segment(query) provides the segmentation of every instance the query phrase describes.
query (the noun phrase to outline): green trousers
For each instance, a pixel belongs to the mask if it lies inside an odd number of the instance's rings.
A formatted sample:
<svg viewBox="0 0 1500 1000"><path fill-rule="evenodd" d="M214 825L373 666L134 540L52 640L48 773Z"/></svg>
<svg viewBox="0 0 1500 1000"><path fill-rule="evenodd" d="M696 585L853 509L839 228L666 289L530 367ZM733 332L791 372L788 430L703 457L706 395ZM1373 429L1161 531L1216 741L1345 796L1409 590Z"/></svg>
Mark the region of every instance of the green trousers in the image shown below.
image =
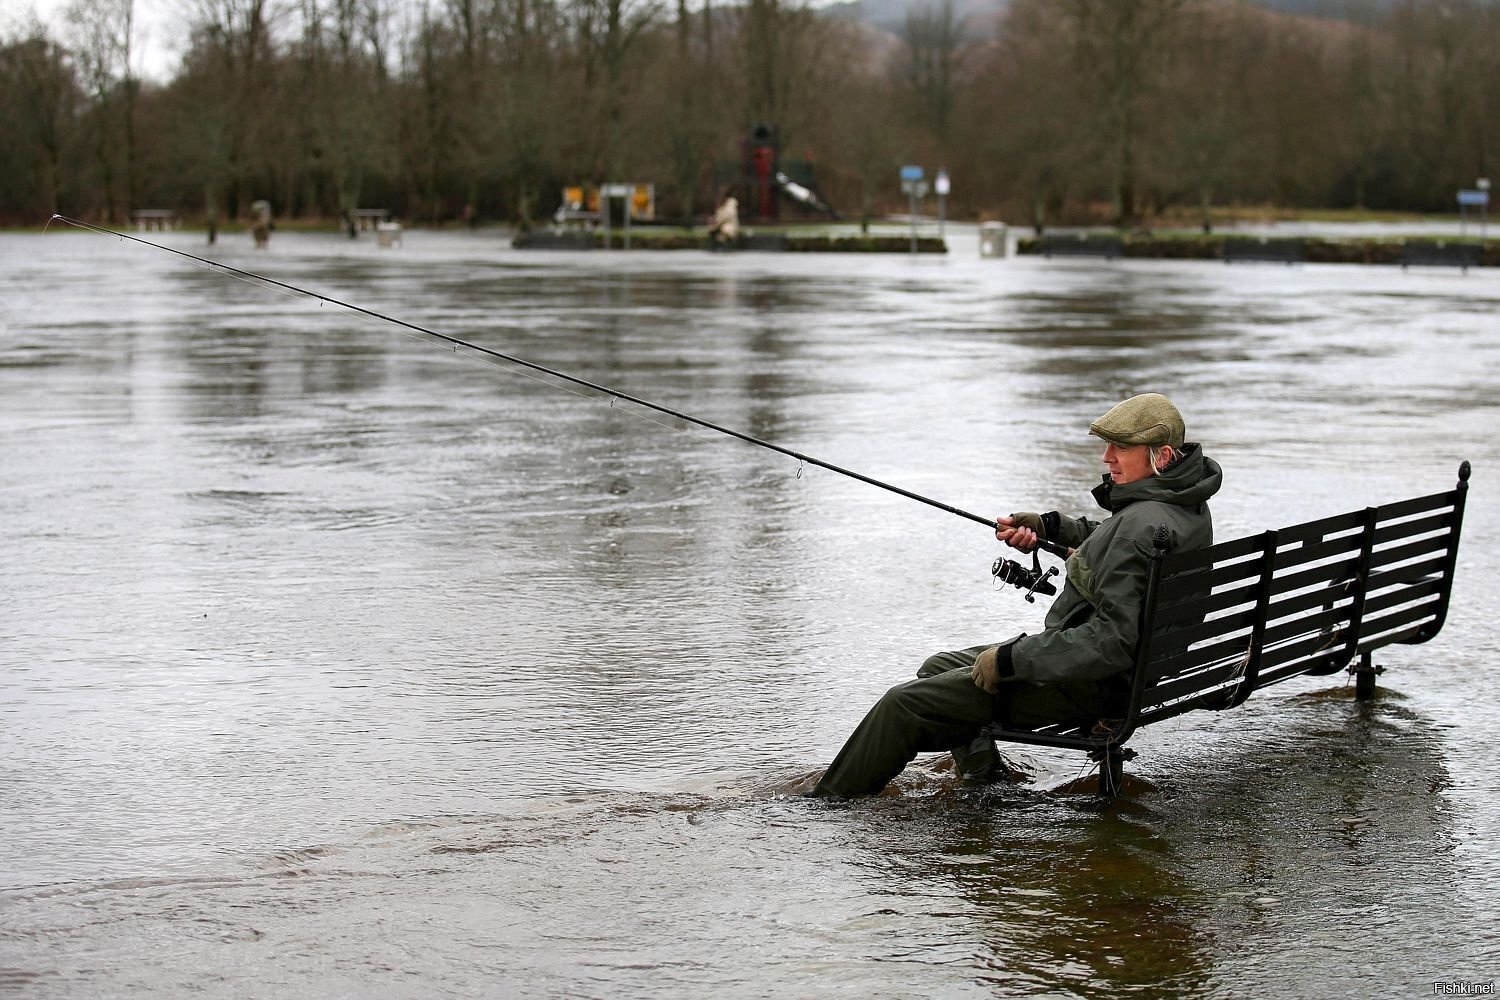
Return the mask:
<svg viewBox="0 0 1500 1000"><path fill-rule="evenodd" d="M1087 682L1045 684L1017 681L1003 683L1001 693L992 696L975 684L969 671L978 655L992 644L934 654L921 664L916 679L893 686L868 712L814 789L813 795L846 797L879 793L918 753L952 751L959 774L970 780L986 780L991 768L1000 767L993 743L981 735L980 730L995 720L1021 729L1056 723L1088 722L1121 714L1118 684Z"/></svg>

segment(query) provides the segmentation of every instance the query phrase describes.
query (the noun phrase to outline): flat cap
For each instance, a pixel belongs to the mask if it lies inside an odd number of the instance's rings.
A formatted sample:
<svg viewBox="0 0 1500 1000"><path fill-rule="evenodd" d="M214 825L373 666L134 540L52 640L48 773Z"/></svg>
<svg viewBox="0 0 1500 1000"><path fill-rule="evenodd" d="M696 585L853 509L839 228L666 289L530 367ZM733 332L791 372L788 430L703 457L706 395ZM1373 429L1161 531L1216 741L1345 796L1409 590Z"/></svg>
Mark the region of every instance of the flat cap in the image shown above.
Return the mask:
<svg viewBox="0 0 1500 1000"><path fill-rule="evenodd" d="M1180 449L1185 439L1185 426L1181 414L1167 397L1158 393L1146 393L1131 397L1117 404L1090 425L1089 432L1107 441L1123 446L1150 445L1154 446L1167 445Z"/></svg>

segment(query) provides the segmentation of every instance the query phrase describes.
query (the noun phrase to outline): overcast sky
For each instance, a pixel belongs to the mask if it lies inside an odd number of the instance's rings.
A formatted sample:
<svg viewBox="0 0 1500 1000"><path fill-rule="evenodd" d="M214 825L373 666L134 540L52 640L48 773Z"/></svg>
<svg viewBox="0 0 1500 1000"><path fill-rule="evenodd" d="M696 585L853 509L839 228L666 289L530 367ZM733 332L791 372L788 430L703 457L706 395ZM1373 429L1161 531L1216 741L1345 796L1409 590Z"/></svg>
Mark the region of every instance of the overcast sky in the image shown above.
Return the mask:
<svg viewBox="0 0 1500 1000"><path fill-rule="evenodd" d="M183 0L135 0L136 30L134 64L137 73L145 77L165 80L177 62L177 55L185 40L178 26L182 21ZM51 28L55 39L66 41L66 19L64 13L71 0L0 0L0 34L8 35L24 29L33 11Z"/></svg>

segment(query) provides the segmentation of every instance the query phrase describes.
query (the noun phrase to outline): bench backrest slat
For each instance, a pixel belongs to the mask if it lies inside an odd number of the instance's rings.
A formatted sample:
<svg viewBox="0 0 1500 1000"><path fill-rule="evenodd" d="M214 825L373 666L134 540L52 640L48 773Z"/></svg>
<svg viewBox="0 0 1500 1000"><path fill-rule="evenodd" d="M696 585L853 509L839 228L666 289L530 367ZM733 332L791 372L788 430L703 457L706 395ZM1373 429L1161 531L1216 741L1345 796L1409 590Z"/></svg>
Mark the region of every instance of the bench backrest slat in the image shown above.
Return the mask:
<svg viewBox="0 0 1500 1000"><path fill-rule="evenodd" d="M1379 546L1399 538L1412 537L1429 533L1450 530L1454 524L1455 510L1450 506L1423 517L1398 523L1383 520L1381 526L1377 529L1375 543Z"/></svg>
<svg viewBox="0 0 1500 1000"><path fill-rule="evenodd" d="M1441 608L1441 602L1436 597L1415 605L1405 603L1384 614L1368 617L1361 631L1360 642L1366 643L1399 630L1404 634L1409 630L1406 626L1435 620ZM1377 645L1389 644L1395 640L1387 639Z"/></svg>
<svg viewBox="0 0 1500 1000"><path fill-rule="evenodd" d="M1320 518L1277 530L1281 544L1285 546L1294 546L1300 543L1320 540L1363 527L1365 512L1361 510Z"/></svg>
<svg viewBox="0 0 1500 1000"><path fill-rule="evenodd" d="M1252 535L1221 542L1209 547L1174 553L1170 556L1170 565L1163 567L1162 578L1164 582L1176 576L1182 576L1251 555L1258 555L1261 550L1260 536Z"/></svg>
<svg viewBox="0 0 1500 1000"><path fill-rule="evenodd" d="M1431 556L1423 562L1431 563L1435 557L1440 566L1450 544L1450 537L1446 534L1399 545L1392 545L1383 549L1376 549L1371 559L1371 582L1373 587L1376 577L1410 571L1416 564L1412 561Z"/></svg>
<svg viewBox="0 0 1500 1000"><path fill-rule="evenodd" d="M1190 675L1160 682L1152 691L1152 705L1163 705L1185 697L1207 694L1235 686L1244 673L1244 663L1227 663Z"/></svg>

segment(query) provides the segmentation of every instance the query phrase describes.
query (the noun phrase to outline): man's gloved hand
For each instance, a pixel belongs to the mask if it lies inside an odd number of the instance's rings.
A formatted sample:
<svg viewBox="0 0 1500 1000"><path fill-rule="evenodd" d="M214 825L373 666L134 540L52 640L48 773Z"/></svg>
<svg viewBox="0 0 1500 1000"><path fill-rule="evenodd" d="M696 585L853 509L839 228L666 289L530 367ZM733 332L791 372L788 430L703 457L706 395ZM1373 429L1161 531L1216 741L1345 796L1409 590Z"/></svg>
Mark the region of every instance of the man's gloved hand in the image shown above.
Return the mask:
<svg viewBox="0 0 1500 1000"><path fill-rule="evenodd" d="M1034 512L1015 512L1008 516L1013 526L1030 528L1040 539L1046 540L1048 536L1042 515Z"/></svg>
<svg viewBox="0 0 1500 1000"><path fill-rule="evenodd" d="M1014 548L1028 552L1035 548L1038 539L1044 540L1048 537L1043 516L1033 512L1018 512L996 519L996 538Z"/></svg>
<svg viewBox="0 0 1500 1000"><path fill-rule="evenodd" d="M1000 690L1000 679L1014 676L1012 661L1012 643L1007 643L986 649L977 657L971 669L971 675L976 685L990 694L998 694Z"/></svg>

